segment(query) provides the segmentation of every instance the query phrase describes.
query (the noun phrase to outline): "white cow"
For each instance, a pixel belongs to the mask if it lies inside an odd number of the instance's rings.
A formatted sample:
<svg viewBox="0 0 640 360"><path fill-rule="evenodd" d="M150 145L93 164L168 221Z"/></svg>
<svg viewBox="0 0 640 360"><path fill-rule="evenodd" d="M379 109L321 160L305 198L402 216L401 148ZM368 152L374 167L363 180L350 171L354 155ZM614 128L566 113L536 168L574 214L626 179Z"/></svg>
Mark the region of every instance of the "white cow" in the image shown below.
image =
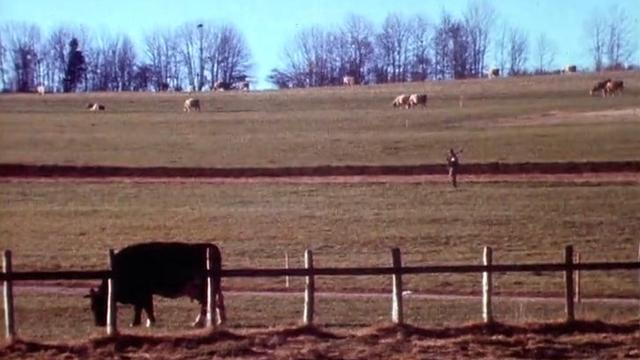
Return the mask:
<svg viewBox="0 0 640 360"><path fill-rule="evenodd" d="M37 86L36 90L39 95L43 95L46 93L46 89L45 86L41 85L40 85L38 86Z"/></svg>

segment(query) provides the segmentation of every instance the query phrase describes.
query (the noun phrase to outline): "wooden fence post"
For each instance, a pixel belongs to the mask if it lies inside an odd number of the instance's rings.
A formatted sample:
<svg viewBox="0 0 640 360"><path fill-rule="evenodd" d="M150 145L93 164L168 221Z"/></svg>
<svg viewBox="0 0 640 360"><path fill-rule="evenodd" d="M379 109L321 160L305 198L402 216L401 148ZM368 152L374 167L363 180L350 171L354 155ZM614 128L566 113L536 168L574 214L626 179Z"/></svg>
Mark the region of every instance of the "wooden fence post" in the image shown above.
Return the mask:
<svg viewBox="0 0 640 360"><path fill-rule="evenodd" d="M15 325L12 284L12 280L4 280L4 307L5 329L5 338L10 342L14 340L16 336ZM5 250L3 254L3 271L8 277L12 272L11 250Z"/></svg>
<svg viewBox="0 0 640 360"><path fill-rule="evenodd" d="M574 289L573 266L573 246L569 245L565 247L565 286L566 304L565 308L566 316L566 321L571 322L575 320L574 299Z"/></svg>
<svg viewBox="0 0 640 360"><path fill-rule="evenodd" d="M392 312L391 316L393 324L403 324L403 303L402 294L403 290L402 277L402 266L400 248L392 248L392 261L394 272L392 279L393 288L392 293Z"/></svg>
<svg viewBox="0 0 640 360"><path fill-rule="evenodd" d="M285 251L285 255L284 253L285 259L285 269L289 270L289 259L288 252ZM285 277L285 283L286 289L289 289L290 287L290 278L287 274Z"/></svg>
<svg viewBox="0 0 640 360"><path fill-rule="evenodd" d="M310 325L313 323L314 311L314 300L315 286L313 258L312 252L309 248L305 252L305 267L308 271L308 275L306 277L305 298L304 299L305 303L303 317L303 325Z"/></svg>
<svg viewBox="0 0 640 360"><path fill-rule="evenodd" d="M483 308L482 312L483 316L483 321L486 323L493 323L492 306L492 273L491 269L492 261L492 248L485 245L483 253L483 264L488 267L487 271L483 272L482 279L482 287L483 301L482 299Z"/></svg>
<svg viewBox="0 0 640 360"><path fill-rule="evenodd" d="M206 247L206 262L205 266L207 273L206 281L207 285L207 299L206 310L205 327L209 328L213 328L216 324L215 320L216 314L216 298L217 294L214 288L214 283L213 276L211 272L214 267L212 254L211 253L211 247Z"/></svg>
<svg viewBox="0 0 640 360"><path fill-rule="evenodd" d="M575 302L577 303L581 303L581 275L579 270L575 270ZM580 253L576 250L575 257L575 264L579 264L580 262Z"/></svg>
<svg viewBox="0 0 640 360"><path fill-rule="evenodd" d="M109 253L109 266L111 273L109 277L107 282L108 286L107 309L107 313L106 330L108 336L114 336L118 334L117 325L117 308L115 299L114 278L113 270L114 256L114 250L110 248Z"/></svg>

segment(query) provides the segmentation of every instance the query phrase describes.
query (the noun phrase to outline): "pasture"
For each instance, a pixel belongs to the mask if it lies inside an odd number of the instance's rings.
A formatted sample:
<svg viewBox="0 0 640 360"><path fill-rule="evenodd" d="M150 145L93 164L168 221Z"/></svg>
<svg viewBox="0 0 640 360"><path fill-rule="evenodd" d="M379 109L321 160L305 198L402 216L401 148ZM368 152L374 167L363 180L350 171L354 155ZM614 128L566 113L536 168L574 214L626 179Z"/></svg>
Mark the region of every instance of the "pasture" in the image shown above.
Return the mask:
<svg viewBox="0 0 640 360"><path fill-rule="evenodd" d="M78 164L146 166L204 166L208 167L333 165L348 164L414 164L442 162L449 147L464 148L463 162L489 162L611 160L637 160L637 151L640 147L638 113L640 97L640 72L597 75L553 76L418 83L363 87L310 89L243 93L230 92L198 94L202 104L202 113L182 113L183 102L190 95L175 93L98 93L67 95L0 95L0 163ZM604 76L624 79L627 85L623 96L604 98L587 95L592 83ZM392 109L391 102L398 93L424 92L429 95L428 109ZM105 112L91 113L84 107L91 102L100 102L108 108Z"/></svg>
<svg viewBox="0 0 640 360"><path fill-rule="evenodd" d="M291 258L291 266L301 266L304 248L313 248L317 267L390 265L390 246L400 247L408 265L480 263L483 245L494 247L494 263L561 261L564 246L572 243L585 261L636 261L640 230L640 188L637 181L584 183L562 181L465 183L464 174L458 190L445 183L348 183L342 184L158 182L152 183L93 181L4 181L0 186L0 248L14 250L14 270L100 269L106 267L108 249L148 240L214 241L223 249L223 267L283 267L285 251ZM202 100L202 113L182 113L182 105L188 94L144 94L0 95L0 163L148 166L263 167L356 164L407 164L442 163L449 147L463 148L462 162L488 162L640 160L640 72L451 81L363 87L254 92L196 94ZM240 328L285 325L300 318L301 303L284 298L266 302L236 295L229 300L231 326ZM375 322L388 313L387 300L373 300L359 313L352 301L319 300L321 324L347 328ZM407 321L423 325L439 325L479 320L479 303L456 303L455 310L445 311L451 302L413 303ZM563 277L558 273L496 275L496 294L561 295ZM583 274L583 297L639 297L636 272ZM477 294L480 290L480 277L472 275L407 276L405 288L415 292ZM338 278L317 278L318 291L378 292L390 289L389 277ZM91 333L85 301L71 296L58 299L56 324L84 305L86 314L72 316L87 325L70 330L72 336L83 337ZM501 321L512 322L560 318L553 305L541 310L506 306ZM625 79L625 95L603 99L587 95L592 83L604 76ZM222 281L227 290L284 290L284 279L238 279ZM615 321L637 315L637 308L584 307L577 315ZM400 93L426 92L429 96L427 109L392 109L391 100ZM169 303L158 311L158 317L174 319L194 314L196 304ZM26 308L44 309L46 300L34 293L15 300L22 317L32 317ZM33 319L27 321L23 334L46 340L57 334L54 326L39 328ZM93 114L84 108L89 101L105 104L107 111ZM292 279L293 290L302 290L302 279ZM249 310L258 313L249 319L239 315ZM172 320L159 325L165 330L171 328Z"/></svg>

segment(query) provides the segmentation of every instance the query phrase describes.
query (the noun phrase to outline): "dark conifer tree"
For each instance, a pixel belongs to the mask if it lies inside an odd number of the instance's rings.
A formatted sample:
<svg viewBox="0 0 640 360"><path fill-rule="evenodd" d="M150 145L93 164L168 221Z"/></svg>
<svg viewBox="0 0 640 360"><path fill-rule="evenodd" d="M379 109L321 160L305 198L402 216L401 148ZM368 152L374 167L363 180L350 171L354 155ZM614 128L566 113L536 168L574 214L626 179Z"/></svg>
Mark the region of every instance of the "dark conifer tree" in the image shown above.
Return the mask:
<svg viewBox="0 0 640 360"><path fill-rule="evenodd" d="M71 92L75 91L78 85L82 81L86 69L85 58L81 50L79 50L79 41L73 37L69 44L69 49L68 62L64 80L64 92Z"/></svg>

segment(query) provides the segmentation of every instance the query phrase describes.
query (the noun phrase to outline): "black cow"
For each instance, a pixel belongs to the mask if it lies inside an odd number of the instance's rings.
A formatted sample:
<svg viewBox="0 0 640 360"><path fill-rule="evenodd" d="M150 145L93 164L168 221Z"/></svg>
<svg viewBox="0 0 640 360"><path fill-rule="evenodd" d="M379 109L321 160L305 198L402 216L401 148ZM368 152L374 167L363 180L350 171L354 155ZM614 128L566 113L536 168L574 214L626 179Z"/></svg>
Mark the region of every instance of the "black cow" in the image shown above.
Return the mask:
<svg viewBox="0 0 640 360"><path fill-rule="evenodd" d="M214 272L214 293L217 299L216 305L219 311L220 321L224 321L225 317L224 302L220 284L221 258L220 252L217 246L205 243L195 244L172 242L152 242L132 245L124 248L114 255L112 267L115 302L134 305L134 317L131 326L140 325L143 308L148 317L147 326L151 326L155 321L153 310L153 295L159 295L164 297L173 298L187 296L198 301L201 305L200 312L193 325L202 326L206 313L207 292L205 271L206 267L206 251L209 247L213 258ZM103 280L98 290L91 289L88 296L91 300L91 306L97 327L106 325L107 305L107 281Z"/></svg>

